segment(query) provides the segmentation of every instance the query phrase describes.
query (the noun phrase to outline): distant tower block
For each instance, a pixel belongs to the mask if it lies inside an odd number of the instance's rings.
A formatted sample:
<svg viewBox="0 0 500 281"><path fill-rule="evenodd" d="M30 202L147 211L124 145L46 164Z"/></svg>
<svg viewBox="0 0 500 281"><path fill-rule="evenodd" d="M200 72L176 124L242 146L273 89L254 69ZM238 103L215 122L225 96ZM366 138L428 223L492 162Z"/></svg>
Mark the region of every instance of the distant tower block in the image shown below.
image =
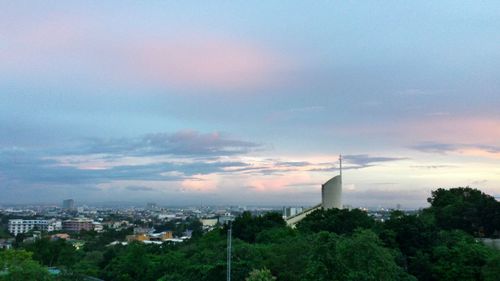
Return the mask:
<svg viewBox="0 0 500 281"><path fill-rule="evenodd" d="M323 209L328 209L335 208L342 209L342 199L341 201L342 193L342 160L341 156L339 157L340 163L340 174L332 178L322 185L322 203L321 205Z"/></svg>

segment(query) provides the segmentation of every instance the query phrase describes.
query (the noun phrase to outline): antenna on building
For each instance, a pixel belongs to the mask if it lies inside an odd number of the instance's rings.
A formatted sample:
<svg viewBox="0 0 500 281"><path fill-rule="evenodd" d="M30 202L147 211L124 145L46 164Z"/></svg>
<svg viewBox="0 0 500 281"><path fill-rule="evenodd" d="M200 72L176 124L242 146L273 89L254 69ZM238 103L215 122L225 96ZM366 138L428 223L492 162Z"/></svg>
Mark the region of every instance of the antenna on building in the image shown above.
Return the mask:
<svg viewBox="0 0 500 281"><path fill-rule="evenodd" d="M340 176L342 176L342 156L340 153L339 158L339 166Z"/></svg>

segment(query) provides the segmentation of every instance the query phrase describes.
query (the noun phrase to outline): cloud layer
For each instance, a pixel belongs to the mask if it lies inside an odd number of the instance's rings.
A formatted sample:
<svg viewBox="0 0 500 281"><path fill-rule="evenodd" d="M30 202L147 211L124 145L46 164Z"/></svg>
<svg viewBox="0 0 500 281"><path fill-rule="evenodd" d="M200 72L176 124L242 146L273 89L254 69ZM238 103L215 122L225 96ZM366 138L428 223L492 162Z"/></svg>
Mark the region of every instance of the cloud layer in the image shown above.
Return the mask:
<svg viewBox="0 0 500 281"><path fill-rule="evenodd" d="M119 200L162 200L166 202L273 203L315 204L319 199L319 185L338 173L337 155L343 153L347 203L369 199L369 192L384 194L369 204L393 204L394 194L418 198L412 205L427 204L420 191L440 187L476 185L494 195L499 194L500 84L500 49L498 43L500 4L494 2L457 4L450 0L423 3L419 1L383 5L363 2L320 3L316 5L292 0L285 6L277 2L258 3L233 1L216 6L210 3L157 1L149 3L114 1L65 1L59 3L33 0L2 3L0 16L0 203L43 201L54 202L63 197L74 197L92 201L111 198Z"/></svg>

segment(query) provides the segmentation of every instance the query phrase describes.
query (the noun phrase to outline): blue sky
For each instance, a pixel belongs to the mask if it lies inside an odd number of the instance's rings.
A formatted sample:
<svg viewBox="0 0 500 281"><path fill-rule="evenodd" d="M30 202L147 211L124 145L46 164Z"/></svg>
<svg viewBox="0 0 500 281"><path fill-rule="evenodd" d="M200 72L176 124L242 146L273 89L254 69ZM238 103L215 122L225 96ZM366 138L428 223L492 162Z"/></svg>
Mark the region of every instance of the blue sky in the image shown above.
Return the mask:
<svg viewBox="0 0 500 281"><path fill-rule="evenodd" d="M440 187L473 186L495 196L500 196L500 97L500 81L497 71L500 67L500 5L495 1L388 1L384 2L330 1L269 1L252 3L247 1L219 1L208 3L184 1L4 1L0 14L0 203L58 202L69 196L83 202L125 201L145 202L153 200L166 204L314 204L320 199L320 185L336 173L338 153L345 154L344 203L359 206L425 206L430 190Z"/></svg>

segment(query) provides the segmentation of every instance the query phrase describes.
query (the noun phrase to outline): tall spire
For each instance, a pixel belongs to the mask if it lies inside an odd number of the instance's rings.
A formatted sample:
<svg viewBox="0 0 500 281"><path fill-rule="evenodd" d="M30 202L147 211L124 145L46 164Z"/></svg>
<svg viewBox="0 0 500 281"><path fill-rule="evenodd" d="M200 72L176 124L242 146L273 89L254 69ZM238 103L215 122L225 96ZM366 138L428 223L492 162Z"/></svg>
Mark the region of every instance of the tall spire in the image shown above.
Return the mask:
<svg viewBox="0 0 500 281"><path fill-rule="evenodd" d="M339 167L340 175L342 178L342 156L340 153L339 158Z"/></svg>

